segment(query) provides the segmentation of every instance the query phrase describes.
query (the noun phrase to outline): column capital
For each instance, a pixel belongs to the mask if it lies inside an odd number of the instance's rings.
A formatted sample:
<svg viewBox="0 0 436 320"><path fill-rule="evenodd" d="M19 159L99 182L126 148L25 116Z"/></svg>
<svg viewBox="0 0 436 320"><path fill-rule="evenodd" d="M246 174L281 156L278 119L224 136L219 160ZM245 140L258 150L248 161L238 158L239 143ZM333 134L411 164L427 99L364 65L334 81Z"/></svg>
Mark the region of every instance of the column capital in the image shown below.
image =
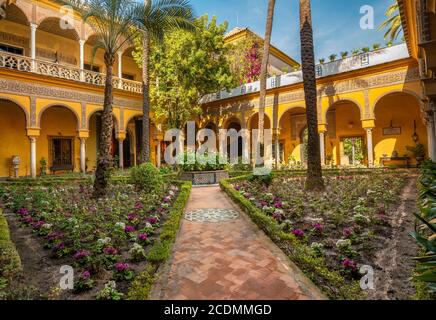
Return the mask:
<svg viewBox="0 0 436 320"><path fill-rule="evenodd" d="M89 138L90 134L89 136L89 131L87 130L79 130L77 133L78 138L81 139L85 139Z"/></svg>
<svg viewBox="0 0 436 320"><path fill-rule="evenodd" d="M361 121L362 123L362 127L363 129L370 128L375 128L375 120L373 119L365 119Z"/></svg>
<svg viewBox="0 0 436 320"><path fill-rule="evenodd" d="M318 131L319 133L323 133L327 132L327 124L318 124Z"/></svg>
<svg viewBox="0 0 436 320"><path fill-rule="evenodd" d="M80 46L84 46L86 42L86 40L82 39L80 39L79 42Z"/></svg>
<svg viewBox="0 0 436 320"><path fill-rule="evenodd" d="M36 31L37 27L38 29L38 24L34 23L30 23L30 27L32 31Z"/></svg>
<svg viewBox="0 0 436 320"><path fill-rule="evenodd" d="M39 129L32 128L28 128L27 131L27 135L29 138L32 137L38 138L40 135L40 129L38 128Z"/></svg>
<svg viewBox="0 0 436 320"><path fill-rule="evenodd" d="M118 131L116 134L116 139L119 141L124 141L126 138L127 133L124 131Z"/></svg>

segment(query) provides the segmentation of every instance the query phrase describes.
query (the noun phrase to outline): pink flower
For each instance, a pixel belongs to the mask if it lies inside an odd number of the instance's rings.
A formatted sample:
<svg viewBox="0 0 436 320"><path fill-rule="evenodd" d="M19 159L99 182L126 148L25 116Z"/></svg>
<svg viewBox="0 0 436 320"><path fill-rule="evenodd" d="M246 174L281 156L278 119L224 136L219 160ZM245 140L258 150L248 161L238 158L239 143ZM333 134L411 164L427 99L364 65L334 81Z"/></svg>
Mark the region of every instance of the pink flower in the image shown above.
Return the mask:
<svg viewBox="0 0 436 320"><path fill-rule="evenodd" d="M45 221L39 221L37 222L33 225L34 229L40 229L45 223L46 225Z"/></svg>
<svg viewBox="0 0 436 320"><path fill-rule="evenodd" d="M158 221L159 220L155 217L149 217L145 219L147 220L146 221L150 223L151 224L156 224Z"/></svg>
<svg viewBox="0 0 436 320"><path fill-rule="evenodd" d="M322 224L318 223L317 223L313 225L314 230L320 233L322 233L324 230L324 226Z"/></svg>
<svg viewBox="0 0 436 320"><path fill-rule="evenodd" d="M126 271L130 269L130 265L127 263L116 263L115 265L115 269L119 272Z"/></svg>
<svg viewBox="0 0 436 320"><path fill-rule="evenodd" d="M292 231L293 234L298 237L303 237L304 235L305 234L303 230L299 229L296 229Z"/></svg>
<svg viewBox="0 0 436 320"><path fill-rule="evenodd" d="M128 219L129 221L133 221L133 220L137 219L138 216L136 214L132 213L128 215Z"/></svg>
<svg viewBox="0 0 436 320"><path fill-rule="evenodd" d="M353 229L351 228L345 228L344 227L343 232L344 237L348 238L353 235Z"/></svg>
<svg viewBox="0 0 436 320"><path fill-rule="evenodd" d="M355 271L357 270L357 266L356 262L350 259L346 258L347 259L342 260L341 265L346 269L350 269L351 271Z"/></svg>
<svg viewBox="0 0 436 320"><path fill-rule="evenodd" d="M142 241L146 241L148 238L147 234L143 233L139 233L141 234L138 234L138 239Z"/></svg>
<svg viewBox="0 0 436 320"><path fill-rule="evenodd" d="M107 247L109 248L106 248L103 250L104 254L111 255L116 255L118 253L117 249L116 249L112 247Z"/></svg>
<svg viewBox="0 0 436 320"><path fill-rule="evenodd" d="M74 258L78 260L88 257L90 254L90 252L86 250L79 250L79 252L78 250L74 256Z"/></svg>
<svg viewBox="0 0 436 320"><path fill-rule="evenodd" d="M274 213L273 216L274 219L279 222L283 219L283 217L281 213Z"/></svg>
<svg viewBox="0 0 436 320"><path fill-rule="evenodd" d="M20 208L17 212L18 215L25 216L29 215L29 210L25 208Z"/></svg>
<svg viewBox="0 0 436 320"><path fill-rule="evenodd" d="M89 271L85 271L81 274L81 278L84 280L86 280L90 279L91 275Z"/></svg>
<svg viewBox="0 0 436 320"><path fill-rule="evenodd" d="M135 209L138 210L139 210L143 209L143 205L139 202L138 201L135 205Z"/></svg>
<svg viewBox="0 0 436 320"><path fill-rule="evenodd" d="M125 228L125 232L128 233L134 232L135 231L135 227L133 226L126 226Z"/></svg>

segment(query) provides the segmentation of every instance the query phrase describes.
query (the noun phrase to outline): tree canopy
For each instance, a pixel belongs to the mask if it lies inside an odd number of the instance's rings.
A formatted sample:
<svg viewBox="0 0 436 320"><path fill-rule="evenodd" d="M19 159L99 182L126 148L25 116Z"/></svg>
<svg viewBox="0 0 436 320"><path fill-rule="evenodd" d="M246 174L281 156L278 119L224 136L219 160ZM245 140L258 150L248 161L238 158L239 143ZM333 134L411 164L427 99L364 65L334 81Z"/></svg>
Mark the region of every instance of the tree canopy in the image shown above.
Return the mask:
<svg viewBox="0 0 436 320"><path fill-rule="evenodd" d="M229 50L224 41L224 37L227 30L227 23L218 24L215 17L210 18L206 15L195 20L195 31L190 31L177 30L165 35L164 41L160 43L152 42L150 56L150 84L151 110L159 120L165 122L168 128L182 128L186 121L201 113L200 100L204 95L222 90L228 90L238 85L232 73L226 56ZM136 41L136 49L133 54L137 64L142 65L142 43L139 37Z"/></svg>

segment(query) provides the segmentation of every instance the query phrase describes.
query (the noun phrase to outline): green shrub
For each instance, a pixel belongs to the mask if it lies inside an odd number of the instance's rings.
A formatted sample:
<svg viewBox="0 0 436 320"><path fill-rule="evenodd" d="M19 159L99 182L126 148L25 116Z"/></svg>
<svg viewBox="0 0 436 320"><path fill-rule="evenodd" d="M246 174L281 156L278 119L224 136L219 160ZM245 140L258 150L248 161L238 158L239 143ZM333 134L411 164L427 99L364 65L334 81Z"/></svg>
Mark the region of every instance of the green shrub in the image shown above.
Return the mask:
<svg viewBox="0 0 436 320"><path fill-rule="evenodd" d="M128 297L129 300L149 300L150 296L151 289L156 278L155 274L156 270L152 265L148 265L145 270L138 275L134 280L129 288Z"/></svg>
<svg viewBox="0 0 436 320"><path fill-rule="evenodd" d="M162 192L164 184L163 178L159 171L153 164L149 163L144 163L136 167L131 170L131 180L134 185L139 189L148 193L155 193L159 194Z"/></svg>
<svg viewBox="0 0 436 320"><path fill-rule="evenodd" d="M10 237L9 230L7 222L2 213L0 208L0 278L12 278L22 270L21 260L19 255L16 249L14 244L11 242Z"/></svg>

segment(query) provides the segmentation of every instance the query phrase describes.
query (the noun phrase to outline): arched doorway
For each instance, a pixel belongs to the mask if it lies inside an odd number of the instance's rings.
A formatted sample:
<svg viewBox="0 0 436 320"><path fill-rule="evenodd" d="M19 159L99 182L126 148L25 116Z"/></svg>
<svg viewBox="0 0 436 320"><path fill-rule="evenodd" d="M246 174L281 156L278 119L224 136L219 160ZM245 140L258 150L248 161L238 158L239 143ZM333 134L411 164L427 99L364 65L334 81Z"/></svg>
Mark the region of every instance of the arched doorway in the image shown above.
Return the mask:
<svg viewBox="0 0 436 320"><path fill-rule="evenodd" d="M10 177L14 175L14 172L12 164L12 156L19 156L21 162L18 172L19 176L26 176L30 174L30 143L26 133L27 122L24 110L17 104L11 101L0 98L0 177Z"/></svg>
<svg viewBox="0 0 436 320"><path fill-rule="evenodd" d="M410 158L412 163L416 163L416 150L414 150L417 146L423 153L424 157L428 155L428 139L426 126L424 124L421 116L420 103L413 95L406 93L399 92L397 93L392 93L382 97L375 105L374 109L375 119L375 127L373 130L374 152L374 157L375 163L382 163L387 164L392 161L392 164L397 164L395 160L386 162L385 160L391 158L397 158L399 161L402 158Z"/></svg>
<svg viewBox="0 0 436 320"><path fill-rule="evenodd" d="M362 126L361 117L361 112L359 106L354 102L346 100L341 100L336 102L328 109L326 117L328 130L325 136L325 158L327 163L344 166L359 165L367 163L366 140L366 133Z"/></svg>
<svg viewBox="0 0 436 320"><path fill-rule="evenodd" d="M232 119L227 122L227 123L226 127L227 131L234 130L239 134L242 128L241 124L238 119ZM243 139L240 135L238 138L237 144L237 154L238 158L242 157L243 155ZM232 141L229 136L227 139L227 154L230 160L231 154L231 147Z"/></svg>
<svg viewBox="0 0 436 320"><path fill-rule="evenodd" d="M281 117L279 121L280 137L279 142L280 160L292 165L304 163L303 155L302 134L303 130L307 127L306 112L303 107L295 107L285 112Z"/></svg>
<svg viewBox="0 0 436 320"><path fill-rule="evenodd" d="M40 120L41 134L37 141L37 172L41 172L42 161L47 162L47 171L52 173L80 171L80 142L77 138L78 119L76 114L67 107L60 105L54 105L47 108L43 111Z"/></svg>

